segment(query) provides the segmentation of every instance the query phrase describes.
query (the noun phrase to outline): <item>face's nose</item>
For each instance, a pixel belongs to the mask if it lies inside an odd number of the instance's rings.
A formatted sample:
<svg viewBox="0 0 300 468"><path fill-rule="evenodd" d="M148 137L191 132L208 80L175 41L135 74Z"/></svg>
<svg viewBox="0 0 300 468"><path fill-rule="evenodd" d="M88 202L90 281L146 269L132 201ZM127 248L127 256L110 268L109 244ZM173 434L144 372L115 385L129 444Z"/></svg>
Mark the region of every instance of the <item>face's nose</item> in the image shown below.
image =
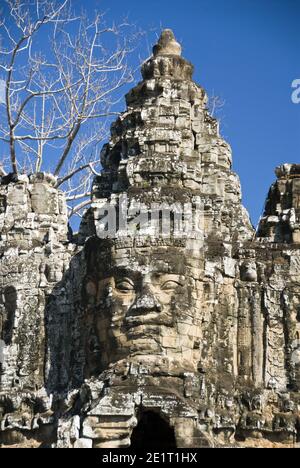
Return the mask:
<svg viewBox="0 0 300 468"><path fill-rule="evenodd" d="M130 315L134 315L143 314L149 312L161 312L162 308L162 307L159 301L155 296L148 286L146 284L141 292L137 297L135 302L132 306L131 308Z"/></svg>

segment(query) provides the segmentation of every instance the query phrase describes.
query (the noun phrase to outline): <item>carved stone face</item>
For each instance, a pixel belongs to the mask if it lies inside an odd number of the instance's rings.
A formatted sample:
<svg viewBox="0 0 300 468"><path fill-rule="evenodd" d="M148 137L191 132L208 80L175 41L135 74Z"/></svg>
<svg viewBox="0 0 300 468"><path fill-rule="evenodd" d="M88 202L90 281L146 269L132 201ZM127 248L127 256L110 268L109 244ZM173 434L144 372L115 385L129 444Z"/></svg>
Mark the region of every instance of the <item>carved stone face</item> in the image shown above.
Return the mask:
<svg viewBox="0 0 300 468"><path fill-rule="evenodd" d="M110 262L109 270L103 271L103 277L99 278L97 288L93 288L90 282L87 289L94 290L97 296L94 318L94 325L99 345L102 364L101 368L105 368L111 363L133 356L147 355L168 357L179 362L186 361L190 363L196 359L195 350L199 353L200 328L197 310L193 301L192 286L192 280L187 263L186 254L183 249L175 247L161 248L147 248L136 249L120 249L115 252Z"/></svg>

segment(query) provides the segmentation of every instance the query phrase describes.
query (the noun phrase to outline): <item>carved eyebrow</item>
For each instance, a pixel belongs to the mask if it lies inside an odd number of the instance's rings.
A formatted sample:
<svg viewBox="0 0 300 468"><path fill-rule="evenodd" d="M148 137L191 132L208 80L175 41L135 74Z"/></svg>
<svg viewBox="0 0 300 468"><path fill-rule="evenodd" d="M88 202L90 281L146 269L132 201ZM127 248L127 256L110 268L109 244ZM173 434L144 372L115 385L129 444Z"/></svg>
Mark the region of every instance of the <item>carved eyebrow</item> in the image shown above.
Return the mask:
<svg viewBox="0 0 300 468"><path fill-rule="evenodd" d="M129 268L121 267L123 268L115 267L114 267L111 272L112 275L116 277L127 277L127 278L135 280L141 276L141 274L140 273Z"/></svg>

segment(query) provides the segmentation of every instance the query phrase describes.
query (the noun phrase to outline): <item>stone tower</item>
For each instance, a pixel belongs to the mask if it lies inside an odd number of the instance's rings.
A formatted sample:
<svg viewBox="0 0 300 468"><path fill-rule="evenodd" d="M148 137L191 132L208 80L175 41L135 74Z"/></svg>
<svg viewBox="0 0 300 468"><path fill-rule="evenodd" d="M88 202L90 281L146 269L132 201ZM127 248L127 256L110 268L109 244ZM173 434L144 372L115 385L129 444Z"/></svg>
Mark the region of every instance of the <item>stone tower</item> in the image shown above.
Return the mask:
<svg viewBox="0 0 300 468"><path fill-rule="evenodd" d="M276 170L278 179L270 190L264 213L256 234L242 205L239 179L233 172L230 147L220 136L217 121L208 114L206 92L192 81L193 66L181 56L181 47L170 30L165 30L153 50L153 55L142 67L142 81L126 95L127 109L112 126L110 140L101 152L102 174L94 179L91 208L86 213L78 236L71 238L68 233L63 198L53 187L52 178L43 174L11 184L3 183L0 191L1 305L2 354L1 371L1 443L5 445L108 448L125 447L139 448L212 447L224 446L295 447L299 442L300 374L300 165L284 165Z"/></svg>

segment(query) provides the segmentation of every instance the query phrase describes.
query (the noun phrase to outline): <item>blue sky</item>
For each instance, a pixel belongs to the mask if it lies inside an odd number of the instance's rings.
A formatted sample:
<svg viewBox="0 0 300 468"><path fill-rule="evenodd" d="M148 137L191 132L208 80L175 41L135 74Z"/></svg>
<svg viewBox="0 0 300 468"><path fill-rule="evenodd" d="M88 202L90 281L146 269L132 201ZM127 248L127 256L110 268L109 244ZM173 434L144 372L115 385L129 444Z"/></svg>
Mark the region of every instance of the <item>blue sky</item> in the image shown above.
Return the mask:
<svg viewBox="0 0 300 468"><path fill-rule="evenodd" d="M226 102L221 114L223 135L233 148L234 169L241 178L244 204L249 210L253 223L256 224L262 211L268 188L274 180L274 167L285 162L299 162L300 132L300 105L293 104L291 99L293 79L300 78L300 0L153 0L146 2L139 0L105 0L99 1L89 0L90 9L96 6L103 10L107 10L109 18L120 18L124 14L128 14L131 21L149 32L149 41L152 42L160 28L172 28L183 47L185 57L195 64L195 80L205 88L209 94L220 95Z"/></svg>
<svg viewBox="0 0 300 468"><path fill-rule="evenodd" d="M252 222L256 224L262 211L268 188L274 180L274 168L278 165L287 162L299 162L300 124L300 104L293 104L291 97L293 91L292 82L300 77L300 0L150 0L146 2L139 0L74 0L75 7L107 12L107 20L117 22L125 16L148 34L143 44L142 57L147 57L149 48L162 28L172 28L178 40L183 44L183 55L195 65L195 80L206 89L209 95L219 95L226 103L220 115L222 124L222 134L231 145L233 150L234 169L241 178L244 204L250 212ZM0 101L2 91L0 82ZM124 100L121 109L125 107Z"/></svg>
<svg viewBox="0 0 300 468"><path fill-rule="evenodd" d="M4 85L4 81L0 79L0 103L4 102L4 100L5 94L4 96L5 90Z"/></svg>

